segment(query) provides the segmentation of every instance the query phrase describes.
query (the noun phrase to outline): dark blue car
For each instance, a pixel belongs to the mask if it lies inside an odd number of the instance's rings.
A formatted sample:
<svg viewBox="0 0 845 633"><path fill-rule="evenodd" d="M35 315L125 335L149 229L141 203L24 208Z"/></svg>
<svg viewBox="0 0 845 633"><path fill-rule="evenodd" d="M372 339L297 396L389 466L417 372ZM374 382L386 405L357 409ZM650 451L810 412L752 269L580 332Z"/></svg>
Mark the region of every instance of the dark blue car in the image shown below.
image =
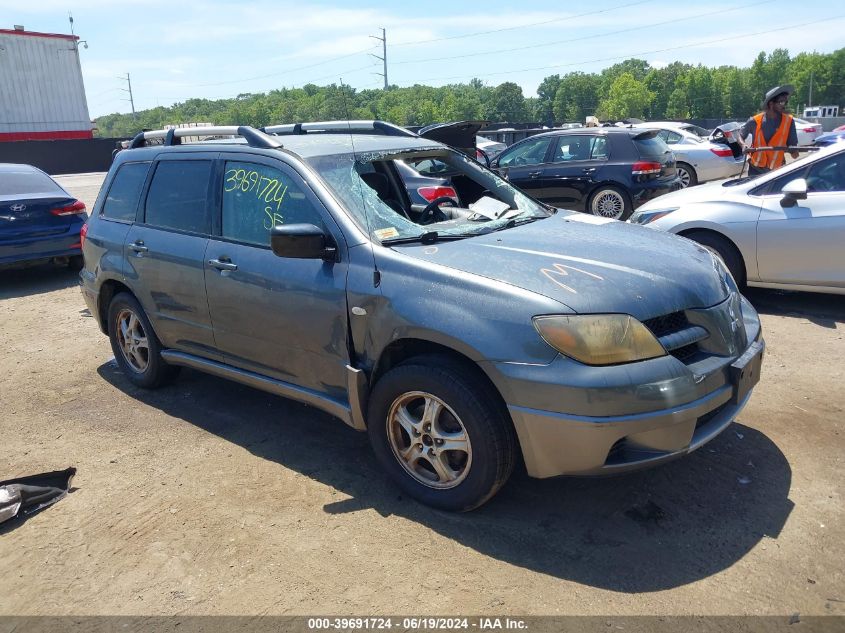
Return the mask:
<svg viewBox="0 0 845 633"><path fill-rule="evenodd" d="M676 171L675 157L669 147L658 135L658 130L637 128L603 127L551 131L527 138L510 146L491 162L491 168L533 197L554 207L587 212L603 217L624 220L640 205L653 198L682 187Z"/></svg>
<svg viewBox="0 0 845 633"><path fill-rule="evenodd" d="M78 268L82 268L81 231L87 217L85 205L67 192L47 174L29 164L0 164L0 268L53 261Z"/></svg>

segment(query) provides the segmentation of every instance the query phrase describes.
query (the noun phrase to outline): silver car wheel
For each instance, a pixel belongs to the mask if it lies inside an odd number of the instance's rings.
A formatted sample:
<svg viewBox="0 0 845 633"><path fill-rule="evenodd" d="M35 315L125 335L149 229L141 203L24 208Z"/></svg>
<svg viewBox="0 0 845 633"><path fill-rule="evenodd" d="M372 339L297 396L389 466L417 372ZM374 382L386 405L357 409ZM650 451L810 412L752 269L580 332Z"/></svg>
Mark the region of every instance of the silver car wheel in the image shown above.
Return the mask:
<svg viewBox="0 0 845 633"><path fill-rule="evenodd" d="M392 452L406 472L418 482L431 488L442 489L452 488L463 482L470 470L472 459L472 448L466 429L457 414L444 402L430 393L415 391L405 393L396 398L390 407L386 422L388 439Z"/></svg>
<svg viewBox="0 0 845 633"><path fill-rule="evenodd" d="M141 321L135 313L128 309L124 309L119 312L116 322L117 328L117 337L120 350L124 359L132 369L139 373L144 373L149 365L149 343Z"/></svg>
<svg viewBox="0 0 845 633"><path fill-rule="evenodd" d="M618 219L623 215L625 208L625 201L623 197L619 192L612 190L605 190L594 196L591 206L591 214L599 216L614 219Z"/></svg>
<svg viewBox="0 0 845 633"><path fill-rule="evenodd" d="M686 188L690 186L691 178L689 171L682 167L677 167L676 171L681 183L681 188Z"/></svg>

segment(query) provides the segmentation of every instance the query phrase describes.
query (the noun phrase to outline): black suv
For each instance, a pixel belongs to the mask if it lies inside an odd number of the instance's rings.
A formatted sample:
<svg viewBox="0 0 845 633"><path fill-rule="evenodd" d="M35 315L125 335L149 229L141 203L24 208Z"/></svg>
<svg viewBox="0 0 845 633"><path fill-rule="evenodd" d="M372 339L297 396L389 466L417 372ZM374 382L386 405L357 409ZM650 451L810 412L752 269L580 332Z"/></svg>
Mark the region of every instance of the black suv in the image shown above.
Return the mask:
<svg viewBox="0 0 845 633"><path fill-rule="evenodd" d="M382 122L329 123L270 128L191 128L143 133L116 157L84 231L82 288L89 310L110 339L115 359L130 382L147 389L165 384L181 366L203 371L313 405L368 433L377 459L407 494L442 509L468 510L486 501L503 485L520 457L531 477L621 472L673 459L696 449L725 429L747 400L758 378L762 347L759 320L717 258L689 240L648 228L543 206L465 154ZM449 173L455 196L441 196L423 205L413 203L398 167L400 161ZM185 136L239 135L184 145Z"/></svg>
<svg viewBox="0 0 845 633"><path fill-rule="evenodd" d="M650 199L680 188L680 181L676 173L675 158L668 145L658 135L658 130L604 127L553 131L529 137L511 146L492 161L491 168L535 198L556 207L589 212L595 215L622 220L627 219L636 207Z"/></svg>

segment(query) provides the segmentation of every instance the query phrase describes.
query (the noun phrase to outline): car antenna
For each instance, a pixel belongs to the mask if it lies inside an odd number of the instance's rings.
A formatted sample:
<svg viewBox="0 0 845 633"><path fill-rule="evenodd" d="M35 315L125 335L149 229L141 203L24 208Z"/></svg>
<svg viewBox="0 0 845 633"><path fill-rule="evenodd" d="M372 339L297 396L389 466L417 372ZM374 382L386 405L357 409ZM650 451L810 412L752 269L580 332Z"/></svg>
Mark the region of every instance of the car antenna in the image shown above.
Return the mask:
<svg viewBox="0 0 845 633"><path fill-rule="evenodd" d="M353 172L357 163L357 154L354 145L354 136L352 132L350 115L345 90L345 86L341 76L339 79L342 101L343 103L353 156ZM361 195L362 205L367 226L368 236L372 239L373 232L370 223L370 216L367 207L362 186L362 182L359 177L359 190ZM373 283L376 288L380 286L380 272L377 265L374 249L371 242L370 246L373 259L374 272L373 275Z"/></svg>

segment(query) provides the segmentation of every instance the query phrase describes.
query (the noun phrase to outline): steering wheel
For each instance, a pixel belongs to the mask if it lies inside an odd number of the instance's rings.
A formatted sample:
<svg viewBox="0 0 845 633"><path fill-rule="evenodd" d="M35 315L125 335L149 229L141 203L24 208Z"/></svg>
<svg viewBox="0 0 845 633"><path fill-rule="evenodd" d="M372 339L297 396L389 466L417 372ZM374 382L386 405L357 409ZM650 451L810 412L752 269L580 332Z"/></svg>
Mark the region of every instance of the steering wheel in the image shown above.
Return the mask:
<svg viewBox="0 0 845 633"><path fill-rule="evenodd" d="M450 197L442 196L436 198L427 204L421 213L418 222L421 225L425 225L446 220L449 218L440 210L439 205L448 203L452 206L455 206L455 201Z"/></svg>
<svg viewBox="0 0 845 633"><path fill-rule="evenodd" d="M436 198L427 204L421 213L418 222L421 225L427 225L436 222L447 220L448 218L440 209L438 205L448 203L452 206L455 206L455 201L450 197L442 196Z"/></svg>

